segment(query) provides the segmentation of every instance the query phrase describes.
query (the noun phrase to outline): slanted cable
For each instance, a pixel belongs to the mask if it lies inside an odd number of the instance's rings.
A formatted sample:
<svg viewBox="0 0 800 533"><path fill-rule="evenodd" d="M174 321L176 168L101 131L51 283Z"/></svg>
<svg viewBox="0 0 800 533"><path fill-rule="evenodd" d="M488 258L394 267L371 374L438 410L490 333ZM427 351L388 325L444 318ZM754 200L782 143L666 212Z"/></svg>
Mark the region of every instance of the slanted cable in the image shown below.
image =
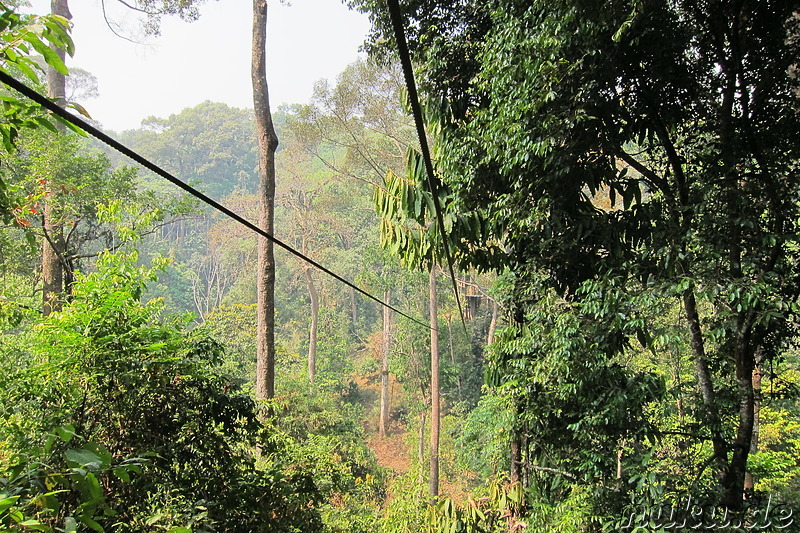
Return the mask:
<svg viewBox="0 0 800 533"><path fill-rule="evenodd" d="M270 240L276 245L348 286L377 303L426 328L430 326L412 317L369 293L307 256L273 236L239 215L171 174L134 151L115 140L82 119L73 115L41 94L18 81L4 71L0 69L0 81L7 85L48 110L62 119L77 127L175 185L204 203L243 225L252 231Z"/></svg>
<svg viewBox="0 0 800 533"><path fill-rule="evenodd" d="M467 331L465 318L459 297L456 278L453 266L454 262L448 245L441 206L430 153L427 141L422 113L407 44L398 0L387 0L388 9L391 20L412 111L414 118L427 176L427 183L433 198L434 209L452 284L454 295L463 327Z"/></svg>

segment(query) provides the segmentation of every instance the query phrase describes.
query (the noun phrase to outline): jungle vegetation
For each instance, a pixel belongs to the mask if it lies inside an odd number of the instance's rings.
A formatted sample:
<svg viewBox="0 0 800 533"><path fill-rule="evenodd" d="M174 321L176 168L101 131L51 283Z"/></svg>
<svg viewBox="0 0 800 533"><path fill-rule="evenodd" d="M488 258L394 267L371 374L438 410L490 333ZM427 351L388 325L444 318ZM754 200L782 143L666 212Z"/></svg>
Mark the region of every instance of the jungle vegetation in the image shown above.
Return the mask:
<svg viewBox="0 0 800 533"><path fill-rule="evenodd" d="M274 129L274 234L415 319L401 317L280 249L274 254L274 390L264 393L257 378L259 254L256 236L6 88L1 91L0 215L0 531L334 532L687 531L702 528L797 531L793 511L800 508L800 428L798 336L800 181L798 174L800 5L785 0L607 0L407 0L400 5L421 95L446 235L440 229L384 2L351 0L374 21L368 53L333 80L318 82L311 104L274 107L257 130L254 111L208 101L113 136L252 221L259 217L265 161L257 139ZM46 94L46 68L65 77L63 90L50 96L78 112L91 108L91 75L66 69L73 48L67 19L57 14L34 16L3 7L0 17L0 69ZM144 2L145 7L194 18L199 3ZM455 299L441 246L446 241L453 253L462 314ZM54 290L48 268L63 280Z"/></svg>

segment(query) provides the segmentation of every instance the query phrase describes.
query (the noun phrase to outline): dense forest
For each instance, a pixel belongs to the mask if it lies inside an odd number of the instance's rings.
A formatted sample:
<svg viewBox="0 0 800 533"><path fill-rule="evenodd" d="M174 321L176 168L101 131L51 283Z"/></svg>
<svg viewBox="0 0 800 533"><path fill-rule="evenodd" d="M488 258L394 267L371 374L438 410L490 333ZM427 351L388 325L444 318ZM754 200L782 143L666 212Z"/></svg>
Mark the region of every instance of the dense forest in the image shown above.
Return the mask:
<svg viewBox="0 0 800 533"><path fill-rule="evenodd" d="M351 0L373 23L363 57L332 80L319 81L310 104L281 106L267 114L279 142L274 155L274 236L298 253L274 250L274 391L259 391L261 261L257 234L6 86L0 89L0 358L0 531L332 532L433 532L800 531L800 397L799 308L800 288L800 3L780 0L547 0L406 0L399 6L427 134L421 144L412 112L417 100L398 58L398 42L384 0ZM138 129L109 133L119 142L249 221L263 215L263 154L258 111L208 101L167 117L148 117ZM0 4L0 71L88 118L96 83L91 73L68 67L73 48L68 20L53 1L54 14L24 15ZM145 0L131 4L148 12L150 28L163 16L196 17L200 2ZM301 253L353 283L348 286L298 257Z"/></svg>

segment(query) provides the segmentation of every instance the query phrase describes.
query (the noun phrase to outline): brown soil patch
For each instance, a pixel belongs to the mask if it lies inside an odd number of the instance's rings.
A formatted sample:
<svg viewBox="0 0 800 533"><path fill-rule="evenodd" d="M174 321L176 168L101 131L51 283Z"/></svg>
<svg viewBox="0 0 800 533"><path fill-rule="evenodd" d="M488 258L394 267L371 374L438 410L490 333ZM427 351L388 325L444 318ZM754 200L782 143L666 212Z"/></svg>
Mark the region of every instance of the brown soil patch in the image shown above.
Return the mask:
<svg viewBox="0 0 800 533"><path fill-rule="evenodd" d="M411 459L406 439L408 431L403 420L392 419L390 410L390 425L387 437L379 437L378 432L378 421L380 405L380 388L381 372L377 370L369 374L351 377L361 392L361 401L366 418L362 422L367 437L366 444L375 454L379 465L399 474L407 472L411 466ZM379 364L381 358L380 348L382 339L382 332L377 332L368 341L367 357L371 358ZM398 401L398 397L401 393L402 387L397 381L394 373L390 370L389 376L390 406L394 407Z"/></svg>
<svg viewBox="0 0 800 533"><path fill-rule="evenodd" d="M404 427L402 428L392 425L388 434L385 438L373 433L367 440L367 445L372 449L376 456L379 465L400 474L406 473L411 466L411 459L406 441L407 432Z"/></svg>

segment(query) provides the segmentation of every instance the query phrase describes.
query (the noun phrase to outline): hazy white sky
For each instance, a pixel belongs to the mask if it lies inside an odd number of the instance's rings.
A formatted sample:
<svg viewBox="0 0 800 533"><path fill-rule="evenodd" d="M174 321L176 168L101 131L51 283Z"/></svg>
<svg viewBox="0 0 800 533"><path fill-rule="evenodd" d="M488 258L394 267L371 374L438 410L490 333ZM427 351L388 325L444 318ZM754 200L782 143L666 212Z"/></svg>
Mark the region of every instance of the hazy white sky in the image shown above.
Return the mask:
<svg viewBox="0 0 800 533"><path fill-rule="evenodd" d="M101 122L104 128L118 131L138 127L142 119L151 115L165 117L206 100L222 102L238 107L252 107L250 80L250 50L252 11L252 0L207 0L199 20L189 23L167 17L163 19L161 37L145 37L145 44L133 44L114 35L103 20L101 0L70 0L77 54L67 64L92 72L98 79L100 97L82 103L93 117ZM332 79L356 58L369 26L366 16L351 11L338 0L292 0L289 6L271 0L268 15L267 72L271 105L275 108L282 103L305 103L311 95L314 82L322 78ZM115 0L105 0L110 19L121 25L127 35L134 35L140 30L135 16ZM35 13L49 13L49 0L30 0Z"/></svg>

